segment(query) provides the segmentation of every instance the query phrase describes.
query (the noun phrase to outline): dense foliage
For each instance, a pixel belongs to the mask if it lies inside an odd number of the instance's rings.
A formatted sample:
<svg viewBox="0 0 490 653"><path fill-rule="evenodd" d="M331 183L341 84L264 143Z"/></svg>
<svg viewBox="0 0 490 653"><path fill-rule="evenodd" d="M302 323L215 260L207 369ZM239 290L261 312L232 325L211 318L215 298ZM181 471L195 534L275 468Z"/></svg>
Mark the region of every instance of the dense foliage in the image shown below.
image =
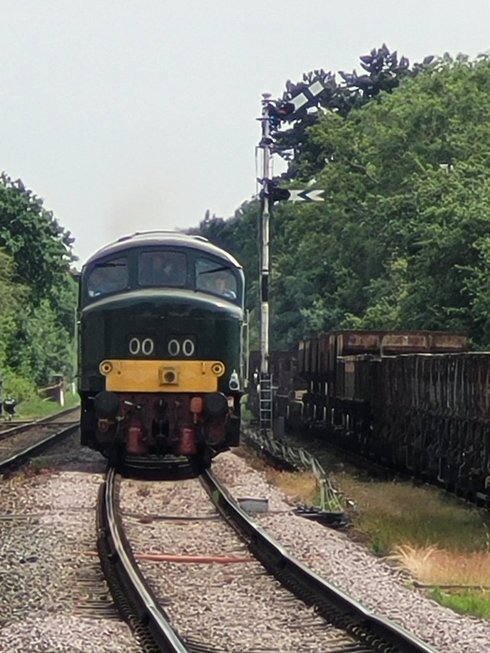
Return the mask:
<svg viewBox="0 0 490 653"><path fill-rule="evenodd" d="M328 89L320 96L323 110L314 115L307 114L273 136L283 148L293 148L294 156L285 178L294 179L293 188L304 187L314 179L314 187L324 189L325 203L304 205L276 204L271 222L273 343L276 348L292 346L300 337L328 329L351 328L447 329L468 331L476 347L487 348L490 344L490 290L488 272L490 260L490 62L485 56L471 62L465 57L427 58L422 64L411 67L405 58L399 60L384 47L361 58L366 75L342 75L345 83L338 85L331 73L322 73ZM259 269L250 251L256 247L258 206L252 201L218 230L228 246L235 248L255 279ZM293 96L298 87L289 83L284 99ZM305 76L306 84L314 78L313 73Z"/></svg>
<svg viewBox="0 0 490 653"><path fill-rule="evenodd" d="M3 381L5 393L12 392L19 400L33 392L34 388L50 383L52 373L61 373L69 378L73 376L76 285L69 273L69 267L72 260L70 235L58 224L51 212L43 208L43 201L26 188L20 180L13 181L3 173L0 177L0 377Z"/></svg>

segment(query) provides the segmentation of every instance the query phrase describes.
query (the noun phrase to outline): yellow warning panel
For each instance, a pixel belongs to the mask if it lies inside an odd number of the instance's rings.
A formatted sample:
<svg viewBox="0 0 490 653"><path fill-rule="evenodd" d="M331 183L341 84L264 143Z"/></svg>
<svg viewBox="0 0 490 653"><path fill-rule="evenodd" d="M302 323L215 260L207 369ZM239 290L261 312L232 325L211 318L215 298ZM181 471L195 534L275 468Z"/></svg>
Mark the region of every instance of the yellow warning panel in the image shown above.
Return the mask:
<svg viewBox="0 0 490 653"><path fill-rule="evenodd" d="M225 373L225 365L220 361L207 361L191 360L187 361L163 360L129 360L107 359L100 363L99 368L100 373L106 378L106 390L116 392L169 392L173 393L214 392L218 391L218 379Z"/></svg>

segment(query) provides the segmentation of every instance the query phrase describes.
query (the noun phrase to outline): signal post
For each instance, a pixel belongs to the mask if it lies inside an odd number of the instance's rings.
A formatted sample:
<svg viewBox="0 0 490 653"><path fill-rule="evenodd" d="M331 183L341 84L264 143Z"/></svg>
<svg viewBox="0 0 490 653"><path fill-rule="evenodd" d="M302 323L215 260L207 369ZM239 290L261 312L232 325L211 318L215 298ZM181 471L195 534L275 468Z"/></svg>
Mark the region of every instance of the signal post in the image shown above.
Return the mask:
<svg viewBox="0 0 490 653"><path fill-rule="evenodd" d="M260 288L261 325L260 332L261 354L260 372L258 380L259 424L261 433L267 435L272 434L273 414L272 378L270 373L269 360L270 311L269 304L270 260L270 239L269 232L271 209L274 202L281 200L296 202L323 201L320 190L294 190L279 188L272 176L273 141L271 131L278 128L283 120L296 120L298 111L314 106L317 97L323 89L321 81L317 81L305 88L289 101L273 102L269 93L264 93L262 97L261 127L261 138L258 147L262 152L261 176L258 180L261 186L260 197Z"/></svg>

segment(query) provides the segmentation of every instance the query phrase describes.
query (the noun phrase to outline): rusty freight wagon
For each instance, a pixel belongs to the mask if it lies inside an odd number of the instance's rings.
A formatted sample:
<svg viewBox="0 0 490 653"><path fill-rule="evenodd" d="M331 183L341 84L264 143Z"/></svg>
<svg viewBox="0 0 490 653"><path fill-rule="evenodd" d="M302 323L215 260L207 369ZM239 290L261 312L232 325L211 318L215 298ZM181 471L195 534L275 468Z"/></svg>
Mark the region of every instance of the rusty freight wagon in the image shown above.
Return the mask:
<svg viewBox="0 0 490 653"><path fill-rule="evenodd" d="M488 502L490 495L490 353L469 353L467 337L463 334L434 331L331 331L315 338L302 340L298 348L298 371L308 387L303 399L303 422L325 437L349 449L428 479L439 482L459 492Z"/></svg>

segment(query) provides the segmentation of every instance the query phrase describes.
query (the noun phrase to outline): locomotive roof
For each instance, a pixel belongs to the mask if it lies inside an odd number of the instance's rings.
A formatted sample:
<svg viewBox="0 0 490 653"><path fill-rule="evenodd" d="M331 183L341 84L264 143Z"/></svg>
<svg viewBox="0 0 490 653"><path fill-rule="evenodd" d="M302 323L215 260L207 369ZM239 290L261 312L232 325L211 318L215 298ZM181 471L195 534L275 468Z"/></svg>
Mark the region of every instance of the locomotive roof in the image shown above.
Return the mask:
<svg viewBox="0 0 490 653"><path fill-rule="evenodd" d="M195 249L225 259L234 266L241 269L242 266L226 251L210 242L205 237L194 235L189 235L173 231L156 230L154 231L136 232L133 234L124 236L113 242L106 245L93 254L85 263L83 267L103 257L136 248L165 246L166 247L182 247Z"/></svg>

